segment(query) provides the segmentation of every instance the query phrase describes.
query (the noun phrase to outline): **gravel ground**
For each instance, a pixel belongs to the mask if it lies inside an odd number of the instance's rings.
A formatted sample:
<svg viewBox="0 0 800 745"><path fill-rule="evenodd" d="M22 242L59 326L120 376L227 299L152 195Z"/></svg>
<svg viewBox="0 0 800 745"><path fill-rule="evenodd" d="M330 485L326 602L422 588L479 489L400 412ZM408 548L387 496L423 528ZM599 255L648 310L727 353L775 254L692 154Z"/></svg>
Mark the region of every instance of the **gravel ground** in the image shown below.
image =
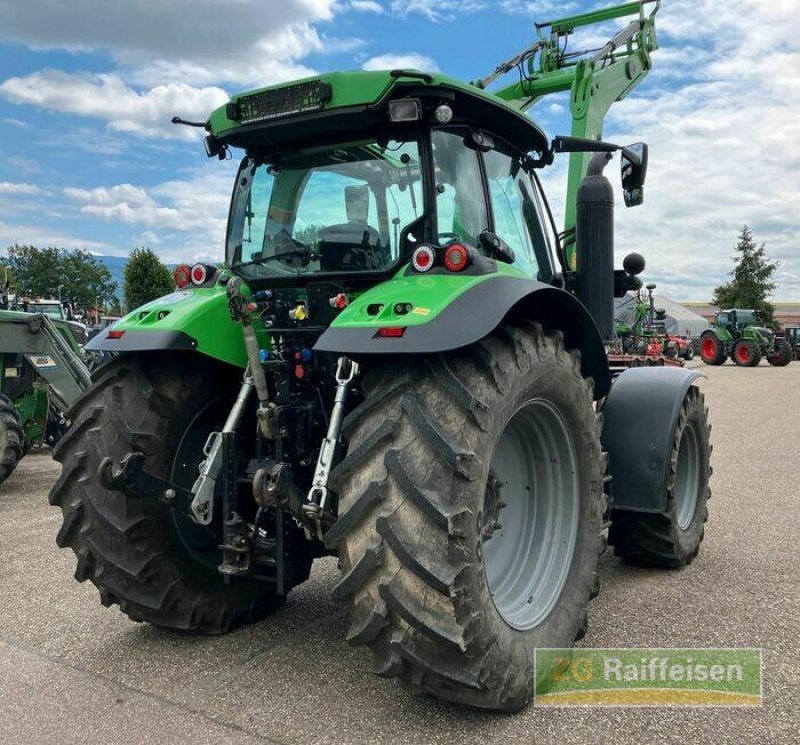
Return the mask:
<svg viewBox="0 0 800 745"><path fill-rule="evenodd" d="M74 582L74 555L54 546L61 513L47 504L47 493L59 470L46 454L30 454L0 490L0 548L4 561L0 574L0 743L20 743L352 743L606 743L714 742L719 743L796 743L800 734L800 708L795 700L799 682L800 586L797 577L796 519L800 516L800 437L800 363L781 369L705 368L708 378L702 385L712 410L715 475L706 539L698 560L684 571L668 572L625 567L608 554L602 561L602 593L592 606L586 646L762 647L764 651L764 706L750 709L536 709L512 716L485 715L412 696L395 684L369 675L366 653L343 643L348 613L328 597L337 575L335 560L317 562L310 581L293 592L285 608L267 620L223 638L194 638L131 622L115 609L101 608L95 587Z"/></svg>

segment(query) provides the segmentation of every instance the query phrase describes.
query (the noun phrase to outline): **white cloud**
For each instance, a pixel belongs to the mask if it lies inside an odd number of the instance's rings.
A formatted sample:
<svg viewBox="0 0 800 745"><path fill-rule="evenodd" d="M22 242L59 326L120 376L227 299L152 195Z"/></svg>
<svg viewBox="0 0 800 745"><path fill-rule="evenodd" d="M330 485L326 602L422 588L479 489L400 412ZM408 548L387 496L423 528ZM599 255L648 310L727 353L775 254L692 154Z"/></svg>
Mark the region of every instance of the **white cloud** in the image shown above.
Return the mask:
<svg viewBox="0 0 800 745"><path fill-rule="evenodd" d="M768 255L780 261L776 299L800 299L796 278L800 273L800 219L795 206L800 202L800 124L800 53L795 37L796 3L785 0L766 4L750 0L733 0L722 5L712 0L677 0L665 5L657 19L663 49L653 54L654 70L632 97L612 109L605 138L623 142L646 140L652 147L645 206L634 210L618 209L618 256L639 249L648 257L647 277L659 283L661 291L678 299L708 300L714 287L729 280L733 250L741 225L750 224L758 241L766 241ZM700 65L691 47L704 49ZM613 181L620 180L608 167Z"/></svg>
<svg viewBox="0 0 800 745"><path fill-rule="evenodd" d="M350 7L354 10L360 12L370 12L376 14L383 14L385 11L384 7L379 3L374 0L351 0Z"/></svg>
<svg viewBox="0 0 800 745"><path fill-rule="evenodd" d="M437 63L431 58L422 54L411 52L410 53L392 54L386 54L373 57L365 61L361 68L368 71L402 69L415 69L435 72L439 70Z"/></svg>
<svg viewBox="0 0 800 745"><path fill-rule="evenodd" d="M261 0L131 0L111 5L105 0L83 0L79 3L55 3L50 0L27 0L23 3L3 3L0 7L0 38L36 48L109 51L129 79L152 82L154 73L174 69L179 77L166 80L198 85L226 82L247 83L276 78L275 67L287 66L286 71L291 71L291 64L322 45L313 24L332 20L336 5L335 0L284 0L266 3Z"/></svg>
<svg viewBox="0 0 800 745"><path fill-rule="evenodd" d="M43 193L41 189L38 186L26 183L17 183L4 181L0 181L0 195L38 195Z"/></svg>
<svg viewBox="0 0 800 745"><path fill-rule="evenodd" d="M481 0L392 0L391 7L393 12L399 15L420 14L434 22L452 20L458 16L470 14L491 6Z"/></svg>
<svg viewBox="0 0 800 745"><path fill-rule="evenodd" d="M88 189L68 188L63 191L67 199L79 205L79 211L87 217L144 228L144 232L131 236L134 243L158 244L163 258L170 261L203 259L220 260L224 251L225 226L234 173L234 165L214 162L208 164L186 180L174 180L148 188L127 184Z"/></svg>
<svg viewBox="0 0 800 745"><path fill-rule="evenodd" d="M180 83L161 85L143 93L133 90L116 74L71 74L56 70L45 70L22 77L10 78L0 85L0 93L13 102L30 104L53 110L97 118L107 121L112 130L152 137L192 137L194 133L186 128L168 125L172 114L180 114L183 118L205 120L213 109L228 100L227 94L221 88L211 87L199 89Z"/></svg>
<svg viewBox="0 0 800 745"><path fill-rule="evenodd" d="M81 249L101 253L106 253L113 249L109 243L85 239L37 224L29 224L5 223L0 219L0 247L4 248L15 245L35 245L41 247L55 247L71 249Z"/></svg>

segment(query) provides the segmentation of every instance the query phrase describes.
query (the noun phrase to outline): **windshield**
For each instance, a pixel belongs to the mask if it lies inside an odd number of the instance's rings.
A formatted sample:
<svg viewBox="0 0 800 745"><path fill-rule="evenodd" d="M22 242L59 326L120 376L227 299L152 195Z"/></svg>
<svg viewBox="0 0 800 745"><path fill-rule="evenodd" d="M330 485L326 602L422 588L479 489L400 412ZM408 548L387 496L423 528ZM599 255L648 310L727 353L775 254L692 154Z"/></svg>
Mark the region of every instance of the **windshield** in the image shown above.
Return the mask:
<svg viewBox="0 0 800 745"><path fill-rule="evenodd" d="M383 144L372 142L307 151L292 157L282 157L279 164L261 163L249 156L244 159L238 177L228 226L227 255L229 263L251 278L263 278L335 272L383 271L392 268L402 256L407 227L424 213L419 143L390 141Z"/></svg>
<svg viewBox="0 0 800 745"><path fill-rule="evenodd" d="M63 318L63 312L60 304L54 304L34 303L33 308L34 312L42 313L60 318Z"/></svg>

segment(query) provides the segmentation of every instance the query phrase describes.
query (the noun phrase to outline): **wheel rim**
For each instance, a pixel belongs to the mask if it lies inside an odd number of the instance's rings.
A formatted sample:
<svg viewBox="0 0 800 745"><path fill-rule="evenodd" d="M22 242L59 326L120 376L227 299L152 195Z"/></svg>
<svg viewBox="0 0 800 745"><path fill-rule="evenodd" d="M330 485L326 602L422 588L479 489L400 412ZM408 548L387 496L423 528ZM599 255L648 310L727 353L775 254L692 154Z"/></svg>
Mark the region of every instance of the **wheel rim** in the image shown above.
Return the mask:
<svg viewBox="0 0 800 745"><path fill-rule="evenodd" d="M491 474L484 522L490 533L484 533L483 562L488 584L496 609L507 624L516 630L529 630L541 624L554 608L565 585L575 550L579 515L579 485L576 449L564 416L551 404L542 400L532 400L522 406L510 420L497 445L491 461ZM499 497L505 504L499 511L496 528L492 503L497 497L491 486L500 482Z"/></svg>
<svg viewBox="0 0 800 745"><path fill-rule="evenodd" d="M745 363L749 362L751 356L750 351L746 345L741 345L737 348L736 353L737 358L741 363Z"/></svg>
<svg viewBox="0 0 800 745"><path fill-rule="evenodd" d="M689 422L682 433L679 445L675 479L675 495L678 527L683 530L689 527L694 517L697 505L700 480L700 459L699 440L694 423Z"/></svg>
<svg viewBox="0 0 800 745"><path fill-rule="evenodd" d="M701 349L702 355L704 359L711 359L715 354L716 349L716 345L714 340L710 338L707 338L703 340Z"/></svg>
<svg viewBox="0 0 800 745"><path fill-rule="evenodd" d="M190 489L197 476L199 463L203 458L203 447L211 431L218 428L224 419L225 412L230 408L230 403L227 399L217 398L205 404L195 415L184 432L178 444L173 460L170 479L186 489ZM202 526L194 522L189 516L190 508L188 503L178 496L171 505L170 517L179 540L191 557L207 568L214 569L219 565L221 554L219 548L222 538L218 525ZM215 511L221 508L219 499L215 495Z"/></svg>

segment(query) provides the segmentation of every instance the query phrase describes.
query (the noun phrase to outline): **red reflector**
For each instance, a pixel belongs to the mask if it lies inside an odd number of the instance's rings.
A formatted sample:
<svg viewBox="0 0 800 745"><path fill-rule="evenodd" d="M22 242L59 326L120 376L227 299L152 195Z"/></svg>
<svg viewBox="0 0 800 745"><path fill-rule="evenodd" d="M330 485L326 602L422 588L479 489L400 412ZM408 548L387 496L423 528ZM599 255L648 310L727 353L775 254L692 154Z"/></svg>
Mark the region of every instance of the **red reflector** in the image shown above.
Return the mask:
<svg viewBox="0 0 800 745"><path fill-rule="evenodd" d="M173 273L173 278L177 287L181 289L187 286L191 280L191 268L187 265L183 264L176 267Z"/></svg>
<svg viewBox="0 0 800 745"><path fill-rule="evenodd" d="M456 243L447 248L444 259L446 268L453 272L459 272L466 268L471 262L471 254L468 248L460 244Z"/></svg>
<svg viewBox="0 0 800 745"><path fill-rule="evenodd" d="M377 336L385 338L399 338L403 336L407 327L383 327L378 329Z"/></svg>
<svg viewBox="0 0 800 745"><path fill-rule="evenodd" d="M120 339L124 335L125 331L123 330L109 330L109 331L106 337L108 339Z"/></svg>

